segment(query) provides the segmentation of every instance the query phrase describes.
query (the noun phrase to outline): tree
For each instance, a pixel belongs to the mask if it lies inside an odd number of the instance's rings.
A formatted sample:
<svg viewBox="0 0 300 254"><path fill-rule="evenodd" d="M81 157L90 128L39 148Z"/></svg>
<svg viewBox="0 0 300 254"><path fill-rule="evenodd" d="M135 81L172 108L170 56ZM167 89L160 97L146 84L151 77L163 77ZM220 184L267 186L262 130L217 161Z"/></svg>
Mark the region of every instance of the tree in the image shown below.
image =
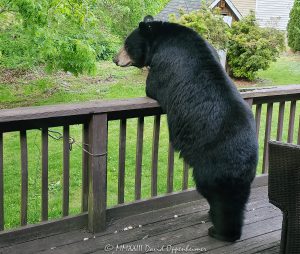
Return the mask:
<svg viewBox="0 0 300 254"><path fill-rule="evenodd" d="M227 57L232 76L238 78L245 78L251 80L253 80L256 76L257 71L261 69L265 70L269 67L271 62L276 60L279 55L283 50L285 46L285 38L284 33L274 29L268 28L260 28L256 22L254 14L253 13L239 22L234 22L232 26L230 37Z"/></svg>
<svg viewBox="0 0 300 254"><path fill-rule="evenodd" d="M120 1L112 0L103 0L99 2L99 6L98 10L103 23L107 24L110 29L110 32L123 38L131 31L135 28L140 21L144 19L142 18L147 15L154 15L166 5L170 0L155 0L157 1L149 0L124 0Z"/></svg>
<svg viewBox="0 0 300 254"><path fill-rule="evenodd" d="M300 51L300 0L295 0L295 2L290 14L290 19L288 25L288 44L291 49L295 51Z"/></svg>
<svg viewBox="0 0 300 254"><path fill-rule="evenodd" d="M66 71L70 71L77 75L77 74L85 72L91 73L95 70L96 56L95 48L91 46L101 40L101 35L97 28L97 21L90 10L92 7L92 1L87 2L74 0L64 1L54 0L50 1L44 0L5 0L5 5L1 6L3 18L10 17L12 21L5 27L1 29L0 38L0 49L1 53L0 64L5 67L20 68L26 68L40 64L45 64L49 70L62 69ZM90 33L94 33L92 37Z"/></svg>
<svg viewBox="0 0 300 254"><path fill-rule="evenodd" d="M93 73L96 67L96 61L110 58L116 51L124 37L142 20L142 16L147 13L153 14L163 7L167 0L158 0L156 1L144 0L69 0L0 0L0 66L7 68L30 68L37 65L45 65L47 69L53 71L61 69L65 71L69 71L77 75L84 72Z"/></svg>

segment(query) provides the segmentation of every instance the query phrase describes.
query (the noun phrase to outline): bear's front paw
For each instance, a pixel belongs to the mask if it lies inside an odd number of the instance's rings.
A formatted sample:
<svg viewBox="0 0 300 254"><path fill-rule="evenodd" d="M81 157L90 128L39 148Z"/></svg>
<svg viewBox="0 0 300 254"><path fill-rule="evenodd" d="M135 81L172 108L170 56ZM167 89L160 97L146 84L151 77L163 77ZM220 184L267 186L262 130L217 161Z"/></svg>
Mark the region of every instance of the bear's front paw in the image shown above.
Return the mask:
<svg viewBox="0 0 300 254"><path fill-rule="evenodd" d="M213 226L208 229L208 235L216 239L223 241L230 242L234 242L240 239L241 235L224 235L218 234Z"/></svg>

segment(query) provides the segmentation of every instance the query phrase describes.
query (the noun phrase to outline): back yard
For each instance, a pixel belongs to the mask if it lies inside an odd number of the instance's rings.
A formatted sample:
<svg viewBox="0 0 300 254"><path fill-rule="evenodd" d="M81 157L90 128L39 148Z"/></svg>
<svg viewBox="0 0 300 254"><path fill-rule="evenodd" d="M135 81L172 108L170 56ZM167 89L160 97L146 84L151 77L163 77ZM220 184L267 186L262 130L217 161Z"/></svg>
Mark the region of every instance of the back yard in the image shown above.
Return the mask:
<svg viewBox="0 0 300 254"><path fill-rule="evenodd" d="M76 77L71 74L61 72L52 75L44 73L40 68L33 71L7 70L0 72L0 108L9 108L27 106L44 105L85 101L92 100L135 97L145 96L145 82L147 75L147 71L134 68L121 68L116 66L110 61L103 61L98 64L97 72L95 76L83 76ZM271 64L271 66L268 70L259 72L257 81L252 82L236 81L237 86L242 88L247 87L257 87L278 85L295 84L300 83L300 55L292 55L284 55L276 62Z"/></svg>
<svg viewBox="0 0 300 254"><path fill-rule="evenodd" d="M111 61L98 63L97 75L93 76L82 76L76 77L70 74L60 73L51 75L45 73L39 69L32 71L3 70L0 74L0 108L8 108L65 103L104 99L138 97L145 96L145 81L148 71L131 68L117 68ZM15 227L19 224L20 210L20 155L19 132L4 134L4 156L5 224L7 228ZM236 81L237 87L256 87L291 84L300 84L300 55L284 55L266 71L260 71L258 79L254 82L248 82ZM41 139L39 130L28 131L29 163L29 200L28 223L40 221L41 180ZM62 140L56 140L49 138L49 218L57 218L61 216L62 179ZM116 183L118 178L118 154L119 136L115 134L119 132L119 122L115 121L109 123L108 164L108 207L117 204L117 187ZM128 120L127 134L125 192L125 201L134 200L134 187L136 136L136 119ZM73 146L71 154L70 193L70 214L80 212L81 188L81 158L82 150L80 146ZM151 154L153 127L153 117L145 117L142 184L142 198L150 197ZM168 134L165 117L163 118L160 136L158 171L158 193L166 193L168 141ZM181 189L182 162L176 155L174 174L174 191ZM71 135L76 141L81 141L81 126L71 126ZM278 116L278 104L274 105L273 126L275 126ZM264 130L265 124L266 108L263 107L261 125L261 129ZM287 139L288 122L284 126L283 140ZM259 138L260 145L264 140L264 134L261 130ZM298 124L300 109L298 104L296 122ZM273 128L271 137L275 138L277 131ZM189 187L194 185L190 174ZM286 107L286 117L289 113L289 103ZM261 159L257 171L261 172ZM62 132L62 128L53 128L57 131ZM260 149L260 159L262 156L262 149Z"/></svg>

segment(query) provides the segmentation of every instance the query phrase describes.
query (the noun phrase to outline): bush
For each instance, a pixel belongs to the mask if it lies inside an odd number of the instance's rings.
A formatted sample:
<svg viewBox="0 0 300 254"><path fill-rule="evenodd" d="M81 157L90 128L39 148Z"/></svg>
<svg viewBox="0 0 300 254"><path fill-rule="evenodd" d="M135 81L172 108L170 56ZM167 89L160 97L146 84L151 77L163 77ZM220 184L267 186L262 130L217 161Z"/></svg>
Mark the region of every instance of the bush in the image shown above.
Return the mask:
<svg viewBox="0 0 300 254"><path fill-rule="evenodd" d="M239 78L243 78L251 80L255 79L255 76L258 70L262 69L264 70L268 68L271 62L276 60L284 49L285 45L285 38L284 33L274 29L266 28L260 28L256 22L254 14L253 13L239 22L234 22L232 26L230 37L227 57L230 68L230 71L233 77Z"/></svg>
<svg viewBox="0 0 300 254"><path fill-rule="evenodd" d="M288 44L291 49L295 51L300 51L300 0L295 0L295 2L290 14L290 19L288 25Z"/></svg>
<svg viewBox="0 0 300 254"><path fill-rule="evenodd" d="M208 6L203 3L200 10L187 13L181 10L180 13L180 17L178 18L174 15L170 15L170 21L186 26L191 28L197 32L217 49L226 49L228 42L228 36L229 26L223 21L223 17L220 15L220 11L217 7L215 10L211 10Z"/></svg>

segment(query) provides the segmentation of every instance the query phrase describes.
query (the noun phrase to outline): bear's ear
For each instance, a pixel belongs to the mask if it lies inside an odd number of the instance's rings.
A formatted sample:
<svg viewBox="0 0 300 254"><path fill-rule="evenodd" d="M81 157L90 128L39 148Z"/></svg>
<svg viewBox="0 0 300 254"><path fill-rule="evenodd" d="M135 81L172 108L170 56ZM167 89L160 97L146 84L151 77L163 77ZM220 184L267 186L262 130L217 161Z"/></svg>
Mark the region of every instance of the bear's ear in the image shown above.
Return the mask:
<svg viewBox="0 0 300 254"><path fill-rule="evenodd" d="M145 16L143 21L146 23L149 22L153 22L154 20L153 16L149 15L148 15L146 16Z"/></svg>
<svg viewBox="0 0 300 254"><path fill-rule="evenodd" d="M152 25L149 23L144 22L140 22L139 25L139 30L142 35L146 37L149 37L151 35L152 31Z"/></svg>

